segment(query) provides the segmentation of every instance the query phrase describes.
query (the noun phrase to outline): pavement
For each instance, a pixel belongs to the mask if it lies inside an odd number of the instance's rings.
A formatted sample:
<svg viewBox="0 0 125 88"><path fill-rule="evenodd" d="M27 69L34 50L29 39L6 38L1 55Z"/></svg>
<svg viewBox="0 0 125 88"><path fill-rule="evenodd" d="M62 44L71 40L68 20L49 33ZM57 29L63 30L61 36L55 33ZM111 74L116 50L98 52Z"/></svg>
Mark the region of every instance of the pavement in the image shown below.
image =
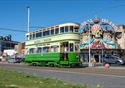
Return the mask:
<svg viewBox="0 0 125 88"><path fill-rule="evenodd" d="M108 69L102 68L104 67L97 68L99 67L83 68L58 68L42 67L38 67L28 66L21 64L0 64L0 67L6 69L11 70L15 70L17 71L26 73L31 74L36 76L49 77L56 79L65 80L63 81L69 82L75 84L83 84L81 85L85 84L92 85L94 86L99 85L103 86L103 88L125 88L125 69L113 69L114 67L112 69L112 67Z"/></svg>
<svg viewBox="0 0 125 88"><path fill-rule="evenodd" d="M33 66L29 66L23 63L14 63L0 62L1 66L3 63L3 65L7 65L8 67L8 65L13 66L20 66L25 68L25 67L37 69L37 68L40 69L55 70L60 71L75 72L83 73L96 74L112 75L121 76L125 76L125 66L111 66L108 68L106 68L103 66L87 67L79 68L65 68L51 67L45 67Z"/></svg>

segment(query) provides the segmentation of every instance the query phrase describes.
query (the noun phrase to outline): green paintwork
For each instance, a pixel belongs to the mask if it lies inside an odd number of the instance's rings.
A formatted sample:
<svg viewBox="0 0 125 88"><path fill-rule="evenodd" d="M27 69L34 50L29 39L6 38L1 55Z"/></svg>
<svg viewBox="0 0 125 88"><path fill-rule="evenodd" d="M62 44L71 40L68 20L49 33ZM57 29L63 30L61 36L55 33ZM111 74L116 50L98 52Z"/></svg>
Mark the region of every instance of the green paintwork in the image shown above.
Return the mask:
<svg viewBox="0 0 125 88"><path fill-rule="evenodd" d="M35 61L59 61L60 58L60 54L58 53L46 53L42 54L34 54L26 55L25 57L26 59L25 60L26 62Z"/></svg>
<svg viewBox="0 0 125 88"><path fill-rule="evenodd" d="M51 53L37 54L30 54L25 56L25 62L29 63L33 63L37 62L42 65L45 64L43 65L48 65L52 64L57 65L65 65L76 64L80 63L78 58L78 54L75 52L69 52L68 54L68 58L65 60L63 60L65 59L60 56L64 54L56 53Z"/></svg>

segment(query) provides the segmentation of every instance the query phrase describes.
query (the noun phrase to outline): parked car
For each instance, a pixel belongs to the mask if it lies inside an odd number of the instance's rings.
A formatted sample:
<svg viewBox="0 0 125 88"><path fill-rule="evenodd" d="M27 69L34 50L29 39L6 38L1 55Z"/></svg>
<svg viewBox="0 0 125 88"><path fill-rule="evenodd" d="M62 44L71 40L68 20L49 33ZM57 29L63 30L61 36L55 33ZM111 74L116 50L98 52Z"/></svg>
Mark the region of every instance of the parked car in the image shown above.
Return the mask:
<svg viewBox="0 0 125 88"><path fill-rule="evenodd" d="M124 65L125 64L125 60L115 55L105 55L107 56L103 56L102 61L104 64L109 63L107 64L111 64Z"/></svg>
<svg viewBox="0 0 125 88"><path fill-rule="evenodd" d="M24 58L17 57L16 59L15 57L15 63L20 63L24 61Z"/></svg>

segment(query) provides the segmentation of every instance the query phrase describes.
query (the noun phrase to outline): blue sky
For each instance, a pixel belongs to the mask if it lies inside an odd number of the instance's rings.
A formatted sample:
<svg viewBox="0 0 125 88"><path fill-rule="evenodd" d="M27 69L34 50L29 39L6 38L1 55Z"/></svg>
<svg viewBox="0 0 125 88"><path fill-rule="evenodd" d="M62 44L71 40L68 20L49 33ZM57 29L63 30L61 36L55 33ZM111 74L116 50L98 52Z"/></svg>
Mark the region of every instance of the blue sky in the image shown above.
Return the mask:
<svg viewBox="0 0 125 88"><path fill-rule="evenodd" d="M53 26L53 25L62 23L67 22L77 22L81 23L96 16L100 17L101 18L107 18L115 24L125 24L125 1L123 0L0 0L0 28L6 28L18 30L23 30L27 31L27 6L30 6L31 10L31 18L30 16L31 25L29 26L36 27L42 27ZM5 35L3 36L10 34L12 35L12 39L16 41L25 41L25 33L18 32L14 31L6 31L0 30L0 35ZM33 30L35 29L30 29Z"/></svg>

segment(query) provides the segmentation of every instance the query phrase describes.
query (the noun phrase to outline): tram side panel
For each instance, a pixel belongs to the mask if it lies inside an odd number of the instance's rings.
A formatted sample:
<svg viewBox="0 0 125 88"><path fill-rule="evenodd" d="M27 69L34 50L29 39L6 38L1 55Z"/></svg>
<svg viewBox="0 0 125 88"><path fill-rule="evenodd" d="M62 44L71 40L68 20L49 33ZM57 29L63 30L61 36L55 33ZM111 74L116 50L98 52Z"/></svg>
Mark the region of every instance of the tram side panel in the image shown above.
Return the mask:
<svg viewBox="0 0 125 88"><path fill-rule="evenodd" d="M46 53L44 54L30 54L25 56L25 62L28 63L39 65L54 65L58 64L58 63L60 59L60 53Z"/></svg>
<svg viewBox="0 0 125 88"><path fill-rule="evenodd" d="M74 52L69 52L71 53L53 53L39 54L30 54L25 56L25 62L28 63L32 64L33 65L41 65L46 66L44 65L51 66L55 66L64 65L68 66L72 65L76 65L80 64L79 57L78 59L78 54Z"/></svg>

